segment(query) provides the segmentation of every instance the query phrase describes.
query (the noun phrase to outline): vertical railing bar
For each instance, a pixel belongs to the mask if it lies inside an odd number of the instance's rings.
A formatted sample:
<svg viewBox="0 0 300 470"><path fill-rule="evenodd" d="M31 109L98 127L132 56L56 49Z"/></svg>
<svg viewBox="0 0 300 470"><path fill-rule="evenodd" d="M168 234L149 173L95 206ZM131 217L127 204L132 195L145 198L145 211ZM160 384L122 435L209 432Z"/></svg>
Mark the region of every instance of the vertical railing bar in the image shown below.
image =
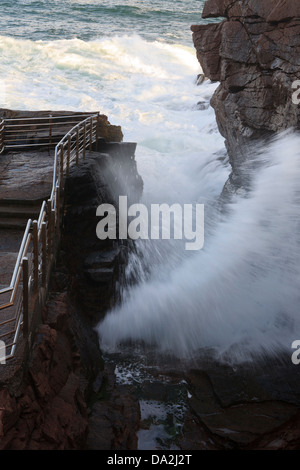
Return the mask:
<svg viewBox="0 0 300 470"><path fill-rule="evenodd" d="M22 262L23 268L23 333L25 337L28 335L29 313L29 299L28 284L29 280L28 263L28 258L24 257Z"/></svg>
<svg viewBox="0 0 300 470"><path fill-rule="evenodd" d="M49 144L52 145L52 115L50 115L49 118Z"/></svg>
<svg viewBox="0 0 300 470"><path fill-rule="evenodd" d="M57 208L56 206L57 218L57 222L56 229L57 233L59 233L60 223L60 188L58 184L56 194L56 200Z"/></svg>
<svg viewBox="0 0 300 470"><path fill-rule="evenodd" d="M52 248L51 255L53 255L55 251L55 240L54 236L56 232L56 216L57 214L55 209L52 209L52 213L51 218L52 226L51 230L52 236ZM56 202L57 204L57 201Z"/></svg>
<svg viewBox="0 0 300 470"><path fill-rule="evenodd" d="M68 135L68 144L67 159L67 163L66 174L68 178L69 175L70 160L71 148L71 137L72 136Z"/></svg>
<svg viewBox="0 0 300 470"><path fill-rule="evenodd" d="M43 222L42 225L41 239L42 243L42 286L46 288L47 272L47 237L46 222Z"/></svg>
<svg viewBox="0 0 300 470"><path fill-rule="evenodd" d="M77 127L76 132L76 164L78 167L79 161L79 127Z"/></svg>
<svg viewBox="0 0 300 470"><path fill-rule="evenodd" d="M83 159L85 159L86 153L86 122L84 122L84 127L83 142Z"/></svg>
<svg viewBox="0 0 300 470"><path fill-rule="evenodd" d="M93 120L91 116L90 121L90 133L89 138L90 136L89 141L89 149L91 152L92 148L92 134L93 128L92 130L93 124Z"/></svg>
<svg viewBox="0 0 300 470"><path fill-rule="evenodd" d="M60 188L62 191L63 187L64 169L64 152L63 145L61 145L60 150Z"/></svg>
<svg viewBox="0 0 300 470"><path fill-rule="evenodd" d="M35 219L35 221L33 221L33 267L34 277L33 275L34 281L34 290L36 291L38 288L39 268L39 251L38 230L38 223Z"/></svg>
<svg viewBox="0 0 300 470"><path fill-rule="evenodd" d="M48 256L49 260L51 258L52 250L52 205L51 200L48 200L47 204L48 220Z"/></svg>
<svg viewBox="0 0 300 470"><path fill-rule="evenodd" d="M98 114L95 119L96 121L96 151L98 151L98 142L99 136L98 121Z"/></svg>

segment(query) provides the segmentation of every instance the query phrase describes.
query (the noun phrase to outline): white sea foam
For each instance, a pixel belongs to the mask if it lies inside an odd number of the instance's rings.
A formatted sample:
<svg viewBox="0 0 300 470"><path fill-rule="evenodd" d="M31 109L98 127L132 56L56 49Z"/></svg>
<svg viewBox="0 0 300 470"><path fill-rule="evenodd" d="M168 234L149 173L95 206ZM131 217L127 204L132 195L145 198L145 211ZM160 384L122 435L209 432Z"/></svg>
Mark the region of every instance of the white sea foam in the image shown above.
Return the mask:
<svg viewBox="0 0 300 470"><path fill-rule="evenodd" d="M161 263L160 268L164 275L157 276L157 271L147 280L131 289L122 306L109 313L98 328L103 347L116 347L124 340L142 341L153 344L161 351L169 351L180 357L191 357L204 348L213 348L219 356L229 355L233 361L247 360L256 355L267 354L271 355L283 350L290 351L291 343L300 331L299 304L300 259L299 240L300 217L299 212L299 183L300 173L299 136L288 135L280 138L264 151L260 158L265 163L256 171L249 197L236 197L224 219L215 224L202 251L181 261L171 269L167 262ZM202 182L201 176L197 184Z"/></svg>

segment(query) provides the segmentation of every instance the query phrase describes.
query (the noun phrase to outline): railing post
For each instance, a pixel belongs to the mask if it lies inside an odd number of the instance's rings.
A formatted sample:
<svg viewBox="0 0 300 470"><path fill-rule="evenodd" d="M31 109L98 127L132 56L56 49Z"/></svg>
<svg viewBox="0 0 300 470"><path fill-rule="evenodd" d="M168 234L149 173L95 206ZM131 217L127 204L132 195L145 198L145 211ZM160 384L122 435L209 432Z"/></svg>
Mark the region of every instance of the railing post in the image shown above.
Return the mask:
<svg viewBox="0 0 300 470"><path fill-rule="evenodd" d="M47 204L48 222L48 257L50 260L52 253L52 235L53 237L52 230L52 207L51 200L48 200Z"/></svg>
<svg viewBox="0 0 300 470"><path fill-rule="evenodd" d="M41 233L42 247L42 286L46 288L47 274L47 239L46 226L46 222L43 222L42 225Z"/></svg>
<svg viewBox="0 0 300 470"><path fill-rule="evenodd" d="M76 133L76 164L78 167L79 161L79 129L77 126Z"/></svg>
<svg viewBox="0 0 300 470"><path fill-rule="evenodd" d="M90 121L90 132L89 147L90 152L92 149L92 139L93 123L93 119L91 116Z"/></svg>
<svg viewBox="0 0 300 470"><path fill-rule="evenodd" d="M59 186L57 186L56 191L56 204L57 222L56 231L59 235L60 223L60 190Z"/></svg>
<svg viewBox="0 0 300 470"><path fill-rule="evenodd" d="M33 275L34 281L34 288L35 292L38 288L39 274L39 251L38 230L38 223L37 221L33 221L33 269L34 277Z"/></svg>
<svg viewBox="0 0 300 470"><path fill-rule="evenodd" d="M98 140L99 136L98 121L98 114L95 119L96 119L96 151L98 151Z"/></svg>
<svg viewBox="0 0 300 470"><path fill-rule="evenodd" d="M70 159L71 151L71 137L72 136L68 135L68 145L67 158L67 162L66 175L69 176Z"/></svg>
<svg viewBox="0 0 300 470"><path fill-rule="evenodd" d="M49 143L51 146L52 142L52 115L50 115L49 118Z"/></svg>
<svg viewBox="0 0 300 470"><path fill-rule="evenodd" d="M63 187L64 169L64 153L63 144L60 148L60 188L62 191Z"/></svg>
<svg viewBox="0 0 300 470"><path fill-rule="evenodd" d="M24 256L22 264L23 270L23 332L24 336L28 335L29 313L29 291L28 284L29 280L28 263L28 258Z"/></svg>
<svg viewBox="0 0 300 470"><path fill-rule="evenodd" d="M55 241L56 225L55 226L56 220L56 213L55 209L52 209L52 214L51 218L52 224L52 231L51 229L52 235L52 251L54 254L55 245ZM57 204L57 201L56 202Z"/></svg>
<svg viewBox="0 0 300 470"><path fill-rule="evenodd" d="M84 128L83 143L83 159L85 159L86 149L86 122L84 122Z"/></svg>

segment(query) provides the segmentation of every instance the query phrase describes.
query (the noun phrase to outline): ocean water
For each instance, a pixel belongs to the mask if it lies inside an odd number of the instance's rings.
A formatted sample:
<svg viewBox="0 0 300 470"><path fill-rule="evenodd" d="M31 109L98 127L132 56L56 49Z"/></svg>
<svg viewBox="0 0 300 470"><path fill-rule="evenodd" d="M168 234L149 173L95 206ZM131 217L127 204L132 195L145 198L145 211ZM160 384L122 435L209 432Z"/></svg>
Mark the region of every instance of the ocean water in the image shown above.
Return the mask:
<svg viewBox="0 0 300 470"><path fill-rule="evenodd" d="M131 256L126 275L130 279L133 273L139 280L138 284L124 288L122 304L109 313L98 328L101 347L106 351L117 351L122 343L129 341L149 344L161 353L170 352L180 358L192 358L204 349L214 350L219 357L229 357L234 361L244 361L257 355L276 354L283 350L289 355L292 341L300 337L299 312L299 195L298 184L300 173L299 138L291 134L282 136L264 149L256 149L261 168L252 175L249 167L252 188L248 194L239 193L223 212L220 195L231 170L225 151L224 140L218 131L213 110L208 103L218 84L206 80L201 86L196 86L196 77L201 71L192 42L190 26L201 22L202 1L143 1L57 0L51 1L15 0L2 2L0 24L1 83L0 106L15 109L100 111L108 116L111 123L122 125L124 140L137 142L136 158L139 172L144 180L143 203L148 206L153 203L205 204L205 241L203 249L198 252L187 252L180 240L137 241L137 253Z"/></svg>
<svg viewBox="0 0 300 470"><path fill-rule="evenodd" d="M42 40L71 39L76 38L88 41L94 38L121 36L132 33L138 34L147 40L158 40L183 43L190 45L189 36L189 29L191 24L197 24L202 21L201 16L204 0L154 0L150 2L146 0L61 0L17 0L11 1L1 1L1 18L0 23L3 34L18 38L27 38L31 40Z"/></svg>

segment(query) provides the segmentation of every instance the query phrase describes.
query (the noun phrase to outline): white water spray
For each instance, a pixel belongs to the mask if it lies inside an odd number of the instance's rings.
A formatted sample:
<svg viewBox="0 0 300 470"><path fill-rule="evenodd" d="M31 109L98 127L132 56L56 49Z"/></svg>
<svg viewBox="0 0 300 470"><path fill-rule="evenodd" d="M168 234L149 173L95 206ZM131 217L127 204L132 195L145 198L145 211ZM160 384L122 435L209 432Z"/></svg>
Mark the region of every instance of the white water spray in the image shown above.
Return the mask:
<svg viewBox="0 0 300 470"><path fill-rule="evenodd" d="M158 277L156 269L149 279L130 289L122 306L109 312L98 328L102 348L116 348L124 341L140 341L154 345L158 350L172 353L180 357L192 357L205 348L212 348L220 357L226 355L237 361L250 359L254 355L275 354L283 349L290 350L292 341L300 335L299 295L300 267L299 232L300 224L299 202L300 158L299 150L300 138L294 135L284 135L268 147L260 158L264 160L254 176L250 193L245 197L236 197L227 214L216 223L202 251L186 259L181 259L174 270L164 259L159 266L163 274ZM148 262L151 263L151 248L149 244ZM200 177L198 183L201 187L202 181Z"/></svg>

